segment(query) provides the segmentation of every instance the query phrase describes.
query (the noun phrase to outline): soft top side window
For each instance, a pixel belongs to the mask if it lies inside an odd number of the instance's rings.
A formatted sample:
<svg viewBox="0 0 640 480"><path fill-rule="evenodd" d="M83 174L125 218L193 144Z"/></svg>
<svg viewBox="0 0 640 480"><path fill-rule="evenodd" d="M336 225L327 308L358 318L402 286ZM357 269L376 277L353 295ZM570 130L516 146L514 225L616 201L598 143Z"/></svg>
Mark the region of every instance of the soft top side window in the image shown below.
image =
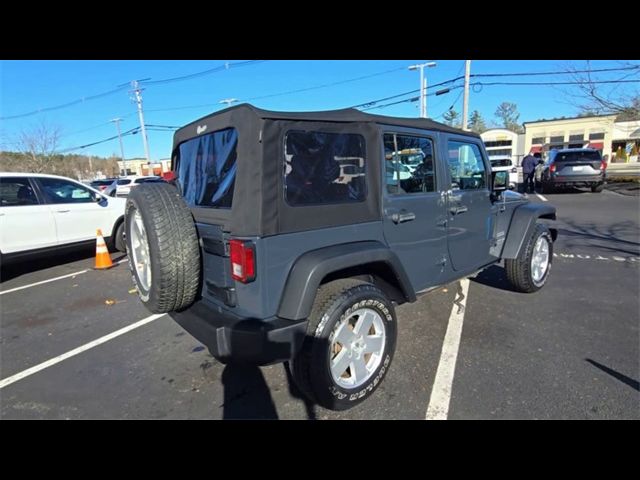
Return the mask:
<svg viewBox="0 0 640 480"><path fill-rule="evenodd" d="M285 201L292 206L316 205L358 202L366 200L366 161L364 137L358 134L311 131L288 131L284 139L285 144L284 155Z"/></svg>

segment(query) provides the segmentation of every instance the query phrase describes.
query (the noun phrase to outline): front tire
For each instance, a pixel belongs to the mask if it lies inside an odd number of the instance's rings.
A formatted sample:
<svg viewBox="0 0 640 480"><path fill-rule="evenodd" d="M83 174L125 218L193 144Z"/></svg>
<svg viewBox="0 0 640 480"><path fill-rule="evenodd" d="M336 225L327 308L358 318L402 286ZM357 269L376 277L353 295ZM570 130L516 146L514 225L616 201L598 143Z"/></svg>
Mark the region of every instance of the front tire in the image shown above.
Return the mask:
<svg viewBox="0 0 640 480"><path fill-rule="evenodd" d="M505 269L507 277L510 282L516 290L525 293L532 293L541 289L547 281L551 267L553 255L553 242L551 234L548 228L542 224L537 224L532 234L522 248L516 259L505 259Z"/></svg>
<svg viewBox="0 0 640 480"><path fill-rule="evenodd" d="M343 279L324 284L318 291L309 320L307 334L301 350L291 363L291 373L297 385L312 401L330 410L345 410L353 407L368 398L380 384L390 366L395 349L397 331L395 311L391 302L381 290L373 284L353 279Z"/></svg>

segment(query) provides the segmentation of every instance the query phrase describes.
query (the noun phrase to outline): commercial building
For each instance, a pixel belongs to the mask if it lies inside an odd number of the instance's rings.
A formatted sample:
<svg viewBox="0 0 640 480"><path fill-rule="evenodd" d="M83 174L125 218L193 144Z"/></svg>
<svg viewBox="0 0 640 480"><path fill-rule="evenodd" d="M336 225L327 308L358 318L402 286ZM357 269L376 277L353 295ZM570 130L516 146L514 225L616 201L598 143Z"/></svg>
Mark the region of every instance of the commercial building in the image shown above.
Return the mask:
<svg viewBox="0 0 640 480"><path fill-rule="evenodd" d="M488 130L482 133L481 136L488 154L490 158L502 157L509 156L516 165L520 165L525 154L524 149L524 134L518 134L510 130L497 128Z"/></svg>
<svg viewBox="0 0 640 480"><path fill-rule="evenodd" d="M523 123L525 130L524 149L526 153L542 152L544 158L551 149L574 148L593 148L599 150L601 154L611 156L614 127L616 115L603 115L601 116L589 116L570 118L565 118L527 122Z"/></svg>
<svg viewBox="0 0 640 480"><path fill-rule="evenodd" d="M118 164L121 175L140 175L144 176L151 175L161 176L171 171L171 159L165 159L149 162L143 158L135 158L133 159L126 159L125 162L119 161ZM126 173L125 170L125 164L126 162Z"/></svg>
<svg viewBox="0 0 640 480"><path fill-rule="evenodd" d="M612 161L616 152L625 151L628 161L637 161L638 156L631 156L634 144L640 150L640 120L630 121L616 121L616 115L600 115L532 121L523 123L525 134L518 134L506 129L490 129L480 135L490 157L503 156L510 156L516 165L520 165L523 157L527 154L540 152L545 158L550 150L565 148L593 148L598 150Z"/></svg>

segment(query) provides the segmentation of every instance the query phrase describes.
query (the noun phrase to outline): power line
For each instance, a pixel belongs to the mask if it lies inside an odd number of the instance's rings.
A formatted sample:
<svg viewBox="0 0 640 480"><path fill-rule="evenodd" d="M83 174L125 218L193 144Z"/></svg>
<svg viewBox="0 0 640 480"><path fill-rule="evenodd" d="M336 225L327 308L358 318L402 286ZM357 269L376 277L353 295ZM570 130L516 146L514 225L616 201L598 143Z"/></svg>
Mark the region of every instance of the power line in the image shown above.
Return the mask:
<svg viewBox="0 0 640 480"><path fill-rule="evenodd" d="M418 100L419 96L413 97L406 99L381 105L376 105L363 109L363 111L371 110L380 108L384 108L390 106L410 102L414 102ZM458 86L449 87L449 91L450 90L460 89L464 87L460 85ZM426 94L429 97L437 96L437 93Z"/></svg>
<svg viewBox="0 0 640 480"><path fill-rule="evenodd" d="M118 87L118 88L105 92L87 97L83 97L77 100L72 101L67 103L55 106L38 109L33 111L21 114L0 117L0 120L7 120L27 117L30 116L42 113L61 109L84 103L88 101L93 100L111 95L118 93L126 87Z"/></svg>
<svg viewBox="0 0 640 480"><path fill-rule="evenodd" d="M380 102L396 98L403 96L420 92L420 89L416 89L411 91L380 99L374 100L353 106L349 108L354 108L367 107L363 110L371 109L373 105ZM427 90L452 83L464 78L464 76L458 76L456 77L436 84L428 85ZM460 88L458 87L450 87L453 88Z"/></svg>
<svg viewBox="0 0 640 480"><path fill-rule="evenodd" d="M557 75L567 75L579 73L594 73L618 71L640 70L640 65L636 66L609 68L582 70L578 70L559 72L533 72L523 73L524 72L515 73L482 74L471 74L470 77L478 78L481 77L498 77L521 76Z"/></svg>
<svg viewBox="0 0 640 480"><path fill-rule="evenodd" d="M249 61L244 61L231 63L227 62L222 65L209 69L191 74L159 80L152 80L141 82L147 85L157 85L182 81L204 76L233 68L237 68L253 64L266 62L268 60L251 60Z"/></svg>
<svg viewBox="0 0 640 480"><path fill-rule="evenodd" d="M539 85L543 86L558 85L578 85L585 82L573 81L569 82L476 82L470 83L470 86L477 86L481 87L485 86L504 85L524 85L534 86ZM371 106L362 110L364 111L379 108L383 108L397 104L416 101L417 97L411 97L413 98L406 99L396 102L380 105ZM640 80L603 80L588 82L594 84L608 84L631 83L640 83ZM413 91L386 98L387 99L395 98L409 94L419 92L419 90L415 90ZM381 98L380 100L366 103L361 105L373 105L379 101L386 100ZM453 90L463 87L459 85L450 87L449 90ZM457 98L452 106L458 101L459 97ZM432 96L436 94L430 94L427 96ZM439 85L433 85L434 87ZM451 106L448 110L452 108Z"/></svg>
<svg viewBox="0 0 640 480"><path fill-rule="evenodd" d="M406 69L402 67L357 77L315 86L292 90L276 93L247 98L242 100L244 102L287 95L325 88L348 83L354 82L387 74ZM220 105L217 103L206 103L206 104L172 107L161 109L148 109L147 112L155 112L181 110L207 107ZM411 94L415 92L407 92Z"/></svg>
<svg viewBox="0 0 640 480"><path fill-rule="evenodd" d="M117 135L112 137L86 144L75 147L72 147L60 150L56 153L64 153L72 151L86 148L111 141L120 137ZM135 127L131 129L122 133L121 136L126 136L136 134L140 131L140 127Z"/></svg>
<svg viewBox="0 0 640 480"><path fill-rule="evenodd" d="M309 91L354 82L399 71L407 69L405 67L401 67L384 71L353 78L305 88L287 91L279 93L259 96L246 99L243 101L248 101L274 97Z"/></svg>
<svg viewBox="0 0 640 480"><path fill-rule="evenodd" d="M443 116L447 111L453 110L453 109L461 97L464 92L464 90L461 90L458 95L449 108L444 111L439 115L432 118L439 118Z"/></svg>
<svg viewBox="0 0 640 480"><path fill-rule="evenodd" d="M104 97L118 93L128 88L129 83L118 86L112 90L75 100L62 104L50 107L42 108L21 114L0 117L0 120L6 120L22 118L42 113L61 109L84 103L88 101ZM144 85L158 85L191 79L211 74L216 72L244 66L251 64L264 62L266 60L252 60L241 62L229 63L210 69L192 74L154 81L145 81Z"/></svg>
<svg viewBox="0 0 640 480"><path fill-rule="evenodd" d="M593 84L611 84L634 83L640 83L640 80L600 80L596 81L588 81L582 82L578 81L556 82L476 82L469 84L472 86L478 86L482 87L486 86L505 85L532 86L541 85L541 86L562 85L570 85Z"/></svg>
<svg viewBox="0 0 640 480"><path fill-rule="evenodd" d="M469 76L473 78L494 77L523 76L554 75L564 75L576 73L591 73L617 71L640 70L640 65L636 66L584 70L577 70L569 72L523 72L499 74L472 74ZM405 93L366 102L361 104L355 105L352 108L368 107L363 110L369 109L376 103L392 99L419 92L419 88ZM428 86L428 89L430 89L452 83L454 83L459 80L464 79L464 75L459 75L452 79ZM528 83L503 83L506 84L520 84L525 85ZM529 85L536 85L544 83L533 82ZM607 83L619 83L616 81L607 81ZM563 83L549 83L549 85L556 84L565 84ZM394 105L401 102L395 102L388 105ZM474 85L480 85L480 82L476 82ZM487 83L484 85L493 85ZM495 83L496 86L501 83ZM464 61L463 66L464 69Z"/></svg>

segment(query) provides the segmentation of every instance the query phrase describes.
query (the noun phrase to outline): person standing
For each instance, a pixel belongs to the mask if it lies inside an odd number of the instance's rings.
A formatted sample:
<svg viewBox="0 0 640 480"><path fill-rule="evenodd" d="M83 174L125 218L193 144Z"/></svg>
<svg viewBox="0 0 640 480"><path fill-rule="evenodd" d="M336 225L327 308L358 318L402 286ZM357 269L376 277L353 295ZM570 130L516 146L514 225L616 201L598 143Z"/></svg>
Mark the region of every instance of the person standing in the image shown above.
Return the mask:
<svg viewBox="0 0 640 480"><path fill-rule="evenodd" d="M535 170L538 160L531 153L524 157L522 162L523 174L525 185L524 189L525 193L534 193L534 180Z"/></svg>

